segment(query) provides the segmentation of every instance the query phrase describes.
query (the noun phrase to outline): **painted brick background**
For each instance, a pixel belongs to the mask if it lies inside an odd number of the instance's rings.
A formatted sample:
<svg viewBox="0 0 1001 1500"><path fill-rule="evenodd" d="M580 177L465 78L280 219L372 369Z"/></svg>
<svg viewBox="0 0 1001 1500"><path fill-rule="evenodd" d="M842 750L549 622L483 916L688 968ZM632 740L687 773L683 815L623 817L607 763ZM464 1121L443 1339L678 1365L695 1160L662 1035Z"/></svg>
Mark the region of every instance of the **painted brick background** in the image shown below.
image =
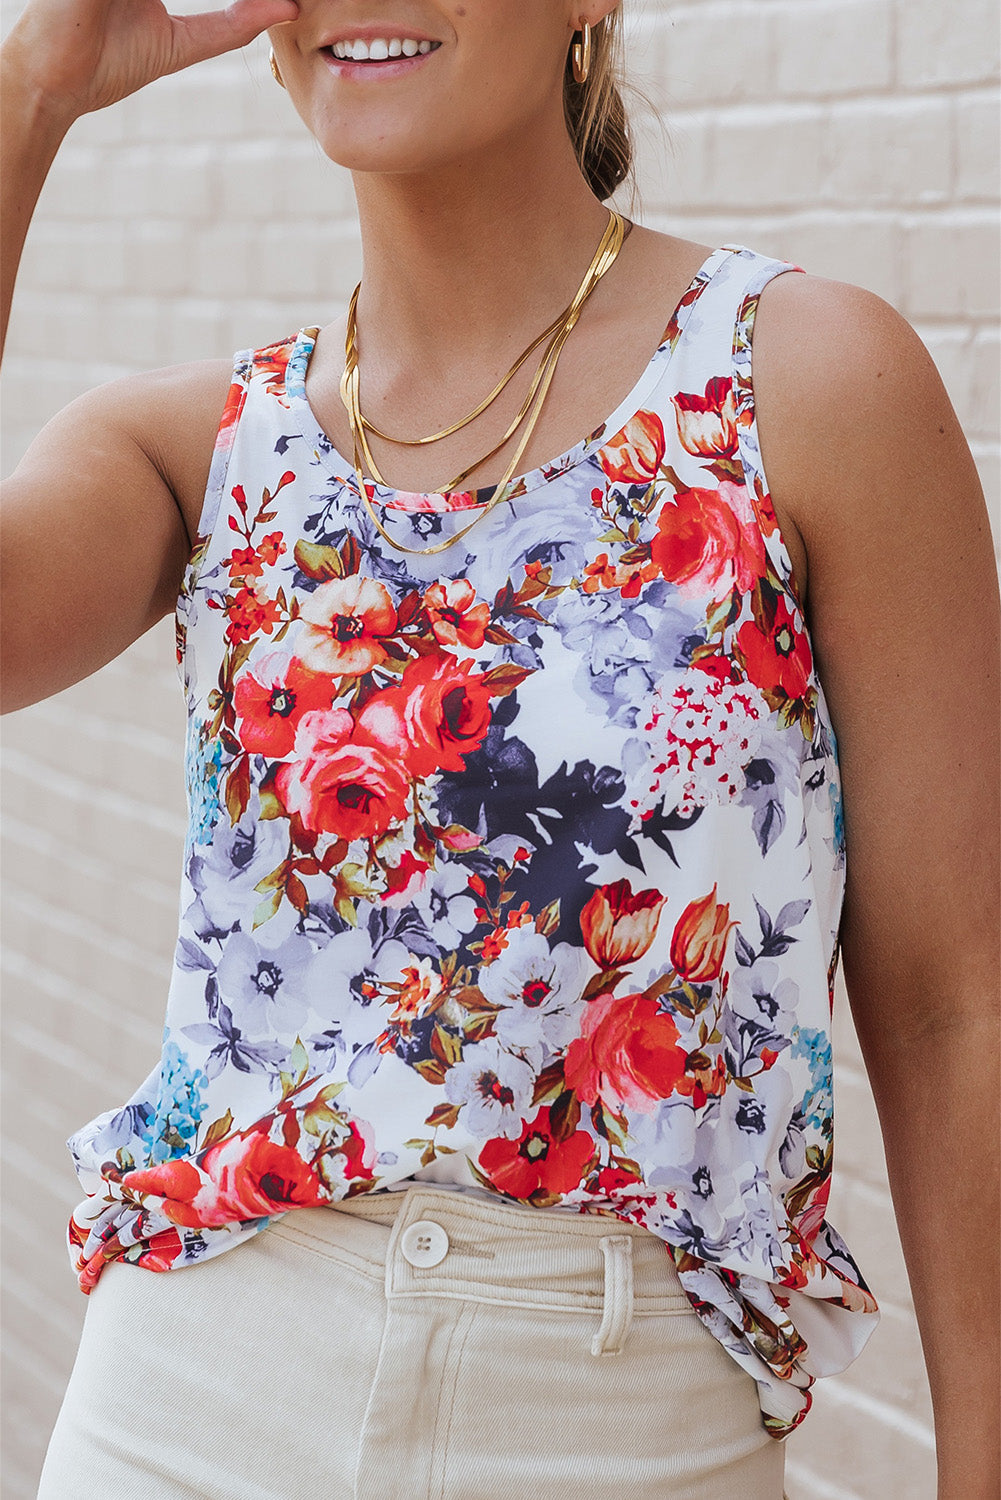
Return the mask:
<svg viewBox="0 0 1001 1500"><path fill-rule="evenodd" d="M618 205L654 227L712 244L735 240L878 292L913 322L938 364L977 460L995 522L999 498L998 13L989 0L685 0L673 5L626 0L632 68L664 125L638 111L640 199ZM69 1368L84 1307L64 1257L63 1224L77 1192L62 1141L73 1127L127 1097L156 1060L175 926L183 828L182 701L174 672L170 624L165 622L88 682L5 720L3 1097L5 1369L4 1496L28 1500ZM260 344L336 314L358 278L350 176L324 159L270 77L261 44L169 80L73 128L46 188L27 248L3 384L4 469L9 471L40 424L81 390L120 374ZM812 1416L787 1445L789 1500L933 1500L934 1467L927 1385L887 1188L877 1121L843 991L837 1006L837 1157L831 1217L853 1248L883 1307L883 1323L865 1352L846 1374L820 1383Z"/></svg>

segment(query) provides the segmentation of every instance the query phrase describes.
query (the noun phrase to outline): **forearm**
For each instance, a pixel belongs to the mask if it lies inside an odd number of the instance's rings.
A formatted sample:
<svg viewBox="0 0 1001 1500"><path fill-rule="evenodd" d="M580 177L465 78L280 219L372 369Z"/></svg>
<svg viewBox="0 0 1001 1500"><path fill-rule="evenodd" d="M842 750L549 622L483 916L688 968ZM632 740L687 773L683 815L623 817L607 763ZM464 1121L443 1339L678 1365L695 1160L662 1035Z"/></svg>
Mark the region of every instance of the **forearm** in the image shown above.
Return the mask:
<svg viewBox="0 0 1001 1500"><path fill-rule="evenodd" d="M999 1053L997 1017L990 1015L964 1025L946 1021L907 1037L865 1025L863 1007L859 1034L880 1117L895 1213L909 1276L934 1405L939 1474L939 1500L998 1500L1001 1471L999 1447L999 1281Z"/></svg>
<svg viewBox="0 0 1001 1500"><path fill-rule="evenodd" d="M18 267L24 242L41 189L60 145L74 117L43 90L27 71L16 27L0 49L0 133L2 137L2 167L0 171L0 280L2 287L2 327L0 331L0 351L4 345Z"/></svg>

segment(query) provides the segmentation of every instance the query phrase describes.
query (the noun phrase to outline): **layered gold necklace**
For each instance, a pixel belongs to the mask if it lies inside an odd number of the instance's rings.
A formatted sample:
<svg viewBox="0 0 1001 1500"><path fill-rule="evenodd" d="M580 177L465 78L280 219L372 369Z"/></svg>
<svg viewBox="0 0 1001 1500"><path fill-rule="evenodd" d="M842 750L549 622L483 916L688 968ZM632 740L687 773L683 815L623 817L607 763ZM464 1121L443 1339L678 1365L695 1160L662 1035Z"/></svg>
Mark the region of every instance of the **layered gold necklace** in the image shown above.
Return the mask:
<svg viewBox="0 0 1001 1500"><path fill-rule="evenodd" d="M626 220L614 210L609 210L609 223L575 296L561 315L529 345L491 393L465 417L433 435L412 439L392 438L365 418L360 408L360 382L356 314L360 283L356 286L349 305L345 346L345 367L340 383L340 396L348 412L353 444L353 458L360 494L379 533L397 550L419 555L430 555L456 543L508 496L511 483L536 426L562 350L589 296L617 258L627 233ZM371 452L367 432L397 444L409 446L425 445L442 440L481 415L496 399L532 353L545 341L549 340L522 406L499 442L488 453L462 470L441 492L446 494L456 491L469 474L501 450L527 417L527 424L506 471L490 499L469 524L447 538L425 548L404 546L389 533L376 513L362 467L363 457L376 483L386 484Z"/></svg>

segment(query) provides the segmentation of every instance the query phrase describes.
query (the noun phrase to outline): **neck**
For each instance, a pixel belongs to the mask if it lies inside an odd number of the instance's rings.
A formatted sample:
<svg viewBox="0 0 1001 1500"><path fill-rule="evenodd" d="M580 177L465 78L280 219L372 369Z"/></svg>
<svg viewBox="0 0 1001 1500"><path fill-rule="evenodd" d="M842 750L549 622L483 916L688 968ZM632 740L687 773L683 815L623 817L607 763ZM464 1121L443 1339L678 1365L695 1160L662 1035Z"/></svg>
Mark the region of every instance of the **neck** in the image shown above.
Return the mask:
<svg viewBox="0 0 1001 1500"><path fill-rule="evenodd" d="M571 144L562 128L548 150L539 142L498 146L488 161L481 156L432 175L356 173L354 180L362 238L363 268L358 305L359 346L367 372L379 372L380 387L421 370L424 382L466 370L480 385L484 348L493 351L499 364L514 356L571 301L608 223L608 209L595 197L578 168Z"/></svg>

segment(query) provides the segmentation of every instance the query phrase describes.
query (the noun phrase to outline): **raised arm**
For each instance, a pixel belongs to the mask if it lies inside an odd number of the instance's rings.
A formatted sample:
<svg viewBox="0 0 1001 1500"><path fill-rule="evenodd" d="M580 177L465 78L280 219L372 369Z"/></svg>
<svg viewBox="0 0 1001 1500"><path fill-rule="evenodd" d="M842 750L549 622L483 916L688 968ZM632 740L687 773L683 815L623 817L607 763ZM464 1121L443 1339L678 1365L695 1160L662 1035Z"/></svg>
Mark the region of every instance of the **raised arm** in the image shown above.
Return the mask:
<svg viewBox="0 0 1001 1500"><path fill-rule="evenodd" d="M88 675L118 654L173 606L210 461L214 428L225 399L229 368L212 362L166 370L104 386L74 402L43 429L2 491L2 706L5 711L36 701ZM113 104L156 78L249 42L264 28L291 19L298 11L294 0L237 0L227 9L190 17L171 17L159 0L30 0L0 50L0 122L4 147L0 169L0 253L2 257L2 326L4 339L21 251L39 193L64 136L79 116Z"/></svg>
<svg viewBox="0 0 1001 1500"><path fill-rule="evenodd" d="M847 885L842 951L848 993L881 1124L894 1205L913 1294L934 1403L941 1500L998 1500L999 1085L998 750L998 585L986 507L972 456L932 360L914 330L885 301L860 289L811 277L785 276L766 288L755 327L755 383L763 456L778 513L792 522L807 544L809 620L838 740L844 786ZM869 1272L879 1295L879 1266Z"/></svg>

